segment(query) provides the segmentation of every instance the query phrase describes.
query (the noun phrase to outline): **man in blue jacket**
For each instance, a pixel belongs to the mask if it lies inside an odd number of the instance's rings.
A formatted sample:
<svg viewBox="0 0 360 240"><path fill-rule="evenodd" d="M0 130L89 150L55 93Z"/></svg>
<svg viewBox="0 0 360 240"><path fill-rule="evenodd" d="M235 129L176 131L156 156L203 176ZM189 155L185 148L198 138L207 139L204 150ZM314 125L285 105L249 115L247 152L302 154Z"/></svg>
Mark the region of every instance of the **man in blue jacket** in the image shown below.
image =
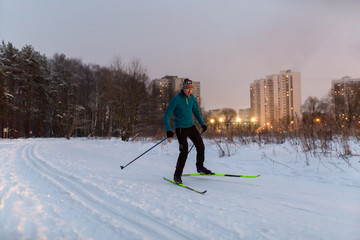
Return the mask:
<svg viewBox="0 0 360 240"><path fill-rule="evenodd" d="M177 162L176 169L174 175L174 181L178 183L182 183L181 177L188 154L188 145L187 138L189 137L196 147L197 153L196 162L197 172L203 174L214 174L203 166L204 160L204 153L205 149L203 141L197 129L194 124L193 118L193 114L202 127L203 132L207 130L207 127L204 122L201 115L196 99L192 93L194 86L192 81L186 78L183 83L181 92L172 98L165 112L163 119L168 138L172 138L174 134L172 131L169 120L171 115L174 114L174 125L179 144L180 153Z"/></svg>

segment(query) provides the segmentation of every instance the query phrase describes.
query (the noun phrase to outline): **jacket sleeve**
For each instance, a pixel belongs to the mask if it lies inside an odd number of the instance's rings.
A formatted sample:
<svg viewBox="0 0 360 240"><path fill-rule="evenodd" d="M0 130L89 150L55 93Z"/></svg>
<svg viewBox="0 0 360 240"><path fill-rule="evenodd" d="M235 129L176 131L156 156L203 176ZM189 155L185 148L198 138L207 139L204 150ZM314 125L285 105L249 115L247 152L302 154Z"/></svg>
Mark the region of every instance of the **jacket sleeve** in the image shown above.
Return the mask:
<svg viewBox="0 0 360 240"><path fill-rule="evenodd" d="M205 125L205 122L204 122L199 109L197 102L194 96L193 112L194 115L197 120L201 126Z"/></svg>
<svg viewBox="0 0 360 240"><path fill-rule="evenodd" d="M175 109L176 105L176 101L175 97L173 97L168 106L166 109L165 114L164 112L163 120L166 132L167 131L172 131L170 124L170 122L169 120Z"/></svg>

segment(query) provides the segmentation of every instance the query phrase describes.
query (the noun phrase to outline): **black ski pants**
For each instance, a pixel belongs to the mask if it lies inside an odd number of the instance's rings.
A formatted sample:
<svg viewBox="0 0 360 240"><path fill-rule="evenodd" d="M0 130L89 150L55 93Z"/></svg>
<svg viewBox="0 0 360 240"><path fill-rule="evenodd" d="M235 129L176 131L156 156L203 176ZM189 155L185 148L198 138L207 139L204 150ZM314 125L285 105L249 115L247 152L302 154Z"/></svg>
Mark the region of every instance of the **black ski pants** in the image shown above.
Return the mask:
<svg viewBox="0 0 360 240"><path fill-rule="evenodd" d="M174 175L175 176L181 176L187 159L188 153L188 145L187 138L191 138L190 139L194 144L196 148L197 153L196 160L196 167L199 168L203 167L204 159L205 147L202 139L195 125L191 126L193 127L187 128L175 128L176 132L177 138L179 142L179 147L180 153L177 162L176 169Z"/></svg>

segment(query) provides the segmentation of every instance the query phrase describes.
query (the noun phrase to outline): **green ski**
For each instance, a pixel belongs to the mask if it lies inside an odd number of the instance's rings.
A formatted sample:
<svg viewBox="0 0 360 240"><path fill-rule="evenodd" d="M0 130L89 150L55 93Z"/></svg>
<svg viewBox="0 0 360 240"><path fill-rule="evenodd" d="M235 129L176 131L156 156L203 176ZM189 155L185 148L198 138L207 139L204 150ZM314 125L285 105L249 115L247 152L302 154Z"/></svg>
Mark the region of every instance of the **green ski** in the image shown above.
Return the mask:
<svg viewBox="0 0 360 240"><path fill-rule="evenodd" d="M163 179L179 186L183 187L187 189L198 193L203 194L207 192L207 190L203 191L199 191L195 189L189 187L185 185L180 183L175 183L177 182L168 179L164 177Z"/></svg>
<svg viewBox="0 0 360 240"><path fill-rule="evenodd" d="M227 177L232 177L249 178L256 178L260 176L260 175L249 176L245 175L241 175L225 174L216 174L218 173L212 174L206 174L195 173L191 174L184 174L181 176L210 176Z"/></svg>

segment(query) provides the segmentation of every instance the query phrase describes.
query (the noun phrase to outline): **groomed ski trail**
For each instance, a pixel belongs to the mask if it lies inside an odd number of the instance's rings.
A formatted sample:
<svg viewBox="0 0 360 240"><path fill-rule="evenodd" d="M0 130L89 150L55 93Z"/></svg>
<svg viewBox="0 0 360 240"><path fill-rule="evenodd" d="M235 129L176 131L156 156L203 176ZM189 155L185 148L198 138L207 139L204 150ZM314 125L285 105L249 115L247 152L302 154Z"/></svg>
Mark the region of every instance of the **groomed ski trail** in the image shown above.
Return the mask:
<svg viewBox="0 0 360 240"><path fill-rule="evenodd" d="M43 186L35 191L42 191L42 197L47 201L51 201L51 198L57 199L61 199L55 208L51 203L50 208L46 210L71 223L71 229L66 229L59 235L70 236L81 239L86 239L88 234L81 231L83 221L87 221L89 225L93 225L91 236L98 235L98 238L115 239L191 239L196 236L184 234L171 226L155 218L149 217L130 203L124 202L120 199L109 195L88 180L79 178L64 172L47 164L45 159L42 159L37 153L38 144L23 144L18 151L23 163L19 162L18 167L26 166L29 175L15 181L18 182L26 182L26 192L30 193L32 188L39 188L36 186ZM19 223L28 233L26 234L33 238L46 239L46 234L41 229L41 223L28 219L26 223ZM72 220L73 216L67 220L67 215L61 213L61 205L68 205L65 207L73 209L74 213L81 221L80 225ZM42 208L42 204L43 200L38 202L28 203L29 206L34 204L34 208ZM20 187L16 185L4 192L11 192ZM40 196L32 196L33 201ZM14 199L7 197L9 203ZM51 216L45 220L47 221L51 220ZM101 229L106 229L103 234ZM31 179L26 179L31 175ZM32 180L36 179L39 183Z"/></svg>

